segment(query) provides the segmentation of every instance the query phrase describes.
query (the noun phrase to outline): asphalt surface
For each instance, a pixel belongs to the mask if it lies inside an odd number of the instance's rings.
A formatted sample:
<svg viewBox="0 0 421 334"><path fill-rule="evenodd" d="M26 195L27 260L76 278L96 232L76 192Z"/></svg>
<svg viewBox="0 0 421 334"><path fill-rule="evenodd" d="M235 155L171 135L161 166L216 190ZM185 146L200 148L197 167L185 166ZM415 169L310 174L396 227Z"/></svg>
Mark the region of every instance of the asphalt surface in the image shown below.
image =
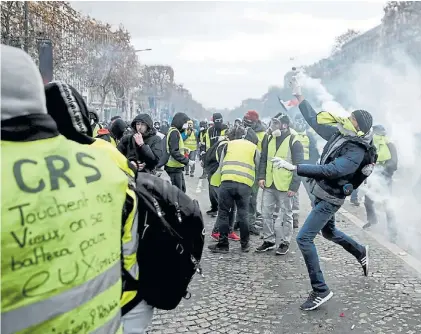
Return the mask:
<svg viewBox="0 0 421 334"><path fill-rule="evenodd" d="M275 256L274 251L261 254L252 252L245 254L241 253L239 242L231 242L230 253L226 255L212 254L206 247L213 242L208 236L215 220L204 214L209 207L206 179L201 182L196 177L187 179L188 195L199 200L204 215L207 231L206 243L202 261L204 276L196 275L190 285L191 299L185 300L173 311L156 311L148 333L231 333L261 333L265 334L302 333L401 333L413 334L421 333L421 272L411 267L398 256L343 215L339 215L337 225L342 230L361 243L370 245L370 277L365 277L360 266L354 258L339 246L319 236L315 240L326 281L335 296L318 310L307 312L299 310L299 305L308 297L310 286L305 265L294 239L289 253L284 256ZM301 223L311 208L303 188L301 194ZM257 236L252 236L252 244L257 247L262 241ZM353 213L358 214L363 220L363 213L357 213L362 208L356 208ZM347 204L346 209L354 210Z"/></svg>

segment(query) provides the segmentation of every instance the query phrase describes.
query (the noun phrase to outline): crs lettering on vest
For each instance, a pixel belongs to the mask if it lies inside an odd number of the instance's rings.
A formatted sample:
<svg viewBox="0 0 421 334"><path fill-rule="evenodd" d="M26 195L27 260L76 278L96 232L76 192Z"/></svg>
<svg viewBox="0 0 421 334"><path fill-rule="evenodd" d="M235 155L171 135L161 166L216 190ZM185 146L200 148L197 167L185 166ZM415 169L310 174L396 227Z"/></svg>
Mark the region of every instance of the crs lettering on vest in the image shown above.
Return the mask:
<svg viewBox="0 0 421 334"><path fill-rule="evenodd" d="M15 144L2 145L2 251L1 255L2 267L2 311L12 310L56 295L83 284L119 264L121 248L121 219L127 181L127 177L108 157L104 157L101 151L60 141L64 145L57 154L57 149L33 145L34 151L29 150L24 157L13 153Z"/></svg>

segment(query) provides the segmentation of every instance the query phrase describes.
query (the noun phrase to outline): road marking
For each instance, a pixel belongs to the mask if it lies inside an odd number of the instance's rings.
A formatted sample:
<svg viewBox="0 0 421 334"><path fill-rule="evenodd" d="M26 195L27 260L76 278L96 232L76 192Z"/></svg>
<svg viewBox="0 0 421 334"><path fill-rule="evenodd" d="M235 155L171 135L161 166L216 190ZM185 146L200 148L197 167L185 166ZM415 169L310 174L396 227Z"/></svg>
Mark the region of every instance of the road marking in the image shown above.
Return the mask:
<svg viewBox="0 0 421 334"><path fill-rule="evenodd" d="M384 237L378 234L368 230L362 230L367 234L374 239L383 246L396 256L402 260L415 270L421 275L421 262L398 246L390 242ZM346 210L342 208L338 212L348 219L357 226L361 228L366 224L357 217Z"/></svg>
<svg viewBox="0 0 421 334"><path fill-rule="evenodd" d="M196 193L201 193L202 189L202 187L203 179L199 179L196 190Z"/></svg>

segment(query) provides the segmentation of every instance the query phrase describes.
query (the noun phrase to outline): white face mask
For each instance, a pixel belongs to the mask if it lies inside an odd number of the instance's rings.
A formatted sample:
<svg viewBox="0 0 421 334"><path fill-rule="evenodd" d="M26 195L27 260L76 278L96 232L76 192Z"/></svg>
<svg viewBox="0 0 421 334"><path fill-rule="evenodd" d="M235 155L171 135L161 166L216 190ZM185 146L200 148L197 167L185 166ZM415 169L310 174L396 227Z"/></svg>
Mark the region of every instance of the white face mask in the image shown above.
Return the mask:
<svg viewBox="0 0 421 334"><path fill-rule="evenodd" d="M181 128L186 129L188 128L188 123L183 124L183 127Z"/></svg>
<svg viewBox="0 0 421 334"><path fill-rule="evenodd" d="M282 132L280 129L277 129L273 131L272 134L274 137L278 137L281 136Z"/></svg>

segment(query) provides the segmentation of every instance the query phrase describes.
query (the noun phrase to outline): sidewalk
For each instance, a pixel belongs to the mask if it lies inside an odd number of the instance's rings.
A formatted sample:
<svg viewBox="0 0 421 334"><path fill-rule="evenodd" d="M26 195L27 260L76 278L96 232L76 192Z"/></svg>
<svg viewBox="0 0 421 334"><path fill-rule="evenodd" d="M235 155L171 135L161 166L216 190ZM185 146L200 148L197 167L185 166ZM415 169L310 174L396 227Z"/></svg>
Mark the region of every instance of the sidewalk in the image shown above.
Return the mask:
<svg viewBox="0 0 421 334"><path fill-rule="evenodd" d="M352 236L361 243L370 245L370 274L368 278L364 277L360 266L355 259L340 247L318 236L315 241L326 280L334 295L332 299L318 310L309 312L300 311L299 306L306 298L310 289L309 282L304 262L294 240L289 254L285 256L275 256L273 252L258 254L253 252L242 254L238 243L232 242L229 255L211 254L206 246L213 242L207 234L202 264L205 277L196 275L190 286L192 296L190 300L185 300L175 311L156 311L149 333L227 333L231 334L244 333L280 334L285 333L421 333L421 279L418 273L347 219L337 223L340 229ZM199 200L203 212L209 208L208 197L204 183L201 192L197 192L197 178L187 180L188 193ZM309 209L308 201L303 193L302 221ZM214 221L206 217L207 231L211 230ZM252 237L253 246L259 246L261 241L258 237Z"/></svg>

